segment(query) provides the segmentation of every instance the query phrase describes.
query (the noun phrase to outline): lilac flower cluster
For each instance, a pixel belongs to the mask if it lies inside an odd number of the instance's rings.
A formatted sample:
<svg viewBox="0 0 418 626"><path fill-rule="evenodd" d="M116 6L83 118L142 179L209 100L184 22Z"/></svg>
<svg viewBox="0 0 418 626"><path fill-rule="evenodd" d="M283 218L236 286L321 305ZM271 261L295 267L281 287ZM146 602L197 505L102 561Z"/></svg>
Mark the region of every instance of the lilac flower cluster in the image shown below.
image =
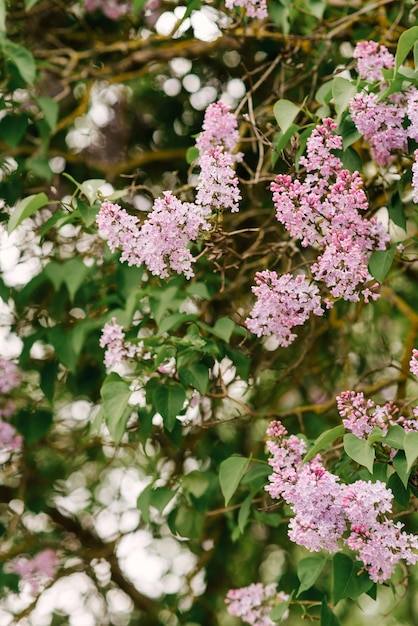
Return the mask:
<svg viewBox="0 0 418 626"><path fill-rule="evenodd" d="M274 623L269 616L273 607L273 604L277 604L277 601L284 601L288 600L289 596L283 592L277 592L277 585L273 583L266 585L259 583L254 583L247 587L229 590L226 597L227 610L231 615L239 617L249 624L255 626L274 626ZM284 613L281 619L283 620L288 617L289 612L287 609Z"/></svg>
<svg viewBox="0 0 418 626"><path fill-rule="evenodd" d="M357 69L361 78L369 82L381 81L383 77L382 72L382 68L391 69L394 65L394 57L384 45L380 45L374 41L362 41L357 44L353 53L353 58L357 59Z"/></svg>
<svg viewBox="0 0 418 626"><path fill-rule="evenodd" d="M302 459L306 448L305 443L294 436L287 436L287 432L281 423L276 421L271 423L267 433L269 437L267 447L270 454L269 463L274 469L266 489L273 498L281 498L292 507L295 515L290 521L288 534L291 540L311 551L327 550L332 553L339 551L345 545L357 552L357 559L362 561L371 579L380 583L390 578L398 562L404 559L409 565L418 562L418 538L403 531L401 522L395 523L388 517L392 510L392 492L380 480L374 483L360 480L348 485L340 484L339 478L326 470L320 455L304 464Z"/></svg>
<svg viewBox="0 0 418 626"><path fill-rule="evenodd" d="M130 265L145 265L152 274L166 279L171 271L183 274L189 279L194 276L192 264L195 260L189 248L190 243L197 240L200 233L211 229L210 221L213 210L219 211L228 208L233 212L238 211L238 203L241 197L238 187L238 180L233 169L234 163L242 158L241 153L234 153L239 136L236 117L230 112L230 108L221 101L209 106L205 114L202 132L197 139L196 144L200 153L198 161L200 172L198 178L196 202L182 202L169 191L165 191L162 198L157 198L148 217L141 226L137 217L130 215L118 205L110 202L103 202L96 219L100 232L107 241L112 253L119 247L122 251L120 259Z"/></svg>
<svg viewBox="0 0 418 626"><path fill-rule="evenodd" d="M96 10L101 10L105 16L112 20L117 20L128 13L132 10L131 2L120 2L117 0L84 0L84 7L87 12L92 12Z"/></svg>
<svg viewBox="0 0 418 626"><path fill-rule="evenodd" d="M109 323L107 321L102 330L102 335L99 344L101 348L106 348L104 359L104 363L108 371L116 371L120 366L125 364L128 360L136 357L142 354L143 348L142 342L137 345L125 340L125 334L122 327L117 322L114 316Z"/></svg>
<svg viewBox="0 0 418 626"><path fill-rule="evenodd" d="M358 437L366 440L375 427L380 428L385 436L390 426L399 425L407 432L418 432L418 420L405 417L399 414L399 409L391 400L383 405L377 405L370 399L366 400L362 392L347 391L343 391L336 397L338 412L342 418L342 422L346 430L351 432ZM415 358L418 357L418 351L414 350L413 358L411 360L411 370L414 374L418 366ZM414 416L418 412L414 408ZM394 455L396 450L392 450Z"/></svg>
<svg viewBox="0 0 418 626"><path fill-rule="evenodd" d="M412 198L414 202L418 204L418 148L414 153L414 162L412 166L412 182L413 194Z"/></svg>
<svg viewBox="0 0 418 626"><path fill-rule="evenodd" d="M22 580L28 583L33 595L38 594L41 586L45 585L53 579L59 567L59 560L56 551L51 549L46 549L37 554L31 559L19 556L11 565L12 571L20 576Z"/></svg>
<svg viewBox="0 0 418 626"><path fill-rule="evenodd" d="M13 451L19 451L22 447L23 443L23 439L12 425L5 421L12 416L16 408L15 403L12 398L6 396L10 392L19 387L21 383L21 373L17 365L13 362L7 359L0 357L0 448L3 453L9 453Z"/></svg>
<svg viewBox="0 0 418 626"><path fill-rule="evenodd" d="M255 279L256 285L252 287L253 294L258 298L246 321L247 328L258 336L267 335L274 335L281 346L287 347L293 342L297 335L291 330L294 326L303 325L312 313L319 316L323 315L318 287L309 283L305 276L301 275L293 277L289 274L284 274L279 277L275 271L265 270L256 274Z"/></svg>
<svg viewBox="0 0 418 626"><path fill-rule="evenodd" d="M235 6L245 8L248 17L253 18L263 19L268 17L267 5L266 0L225 0L225 7L232 10Z"/></svg>

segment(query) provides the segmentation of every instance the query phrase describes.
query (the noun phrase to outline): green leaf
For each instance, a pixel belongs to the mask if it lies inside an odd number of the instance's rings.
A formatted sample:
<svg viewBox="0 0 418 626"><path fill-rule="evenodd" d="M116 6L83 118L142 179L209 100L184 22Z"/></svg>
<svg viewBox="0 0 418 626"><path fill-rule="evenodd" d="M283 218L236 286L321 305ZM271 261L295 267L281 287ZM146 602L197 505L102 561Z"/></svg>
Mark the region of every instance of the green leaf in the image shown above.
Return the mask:
<svg viewBox="0 0 418 626"><path fill-rule="evenodd" d="M211 329L211 333L217 337L228 343L235 328L235 324L230 318L226 317L222 317L216 320L215 326Z"/></svg>
<svg viewBox="0 0 418 626"><path fill-rule="evenodd" d="M408 55L410 51L418 40L418 26L414 26L401 34L401 36L399 37L397 49L395 56L395 71L397 71L401 65Z"/></svg>
<svg viewBox="0 0 418 626"><path fill-rule="evenodd" d="M96 217L100 209L100 207L96 204L90 205L90 206L81 201L78 197L76 201L78 211L79 211L82 219L87 228L96 222Z"/></svg>
<svg viewBox="0 0 418 626"><path fill-rule="evenodd" d="M178 373L180 381L186 386L190 385L202 395L206 393L209 383L209 373L207 367L201 363L192 362L187 366L183 366L179 367Z"/></svg>
<svg viewBox="0 0 418 626"><path fill-rule="evenodd" d="M370 589L374 583L369 577L366 572L362 572L363 564L357 561L353 561L348 555L341 553L336 553L333 558L333 594L334 604L337 604L341 599L348 598L355 599Z"/></svg>
<svg viewBox="0 0 418 626"><path fill-rule="evenodd" d="M100 394L103 402L103 412L105 421L110 433L117 445L119 443L125 431L126 424L128 420L131 411L127 405L132 394L128 384L119 377L116 373L111 373L105 380L102 386Z"/></svg>
<svg viewBox="0 0 418 626"><path fill-rule="evenodd" d="M25 4L25 9L28 10L29 10L39 2L39 0L24 0Z"/></svg>
<svg viewBox="0 0 418 626"><path fill-rule="evenodd" d="M149 302L151 311L154 318L158 326L165 315L168 310L172 310L173 305L176 301L175 297L178 292L178 287L173 285L172 285L159 290L158 295L150 295Z"/></svg>
<svg viewBox="0 0 418 626"><path fill-rule="evenodd" d="M394 425L387 430L386 436L381 440L386 444L394 448L403 449L404 447L405 431L400 425Z"/></svg>
<svg viewBox="0 0 418 626"><path fill-rule="evenodd" d="M50 183L53 177L53 173L50 167L48 159L42 156L38 156L30 158L25 161L25 166L30 173L34 174L38 178L46 181Z"/></svg>
<svg viewBox="0 0 418 626"><path fill-rule="evenodd" d="M414 45L414 53L413 51L414 59L414 63L415 71L417 71L418 69L418 43L417 41Z"/></svg>
<svg viewBox="0 0 418 626"><path fill-rule="evenodd" d="M272 610L269 616L271 620L276 621L276 622L281 621L282 618L284 614L288 609L290 604L291 598L287 600L283 601L279 601L279 602Z"/></svg>
<svg viewBox="0 0 418 626"><path fill-rule="evenodd" d="M203 515L199 514L196 510L186 506L181 506L178 510L173 513L173 515L169 517L169 525L172 532L177 533L183 537L187 537L191 539L197 539L201 536L205 519Z"/></svg>
<svg viewBox="0 0 418 626"><path fill-rule="evenodd" d="M359 438L352 433L348 433L343 437L344 449L348 456L357 463L367 468L370 473L373 474L373 468L375 456L375 449L368 444L365 440Z"/></svg>
<svg viewBox="0 0 418 626"><path fill-rule="evenodd" d="M184 388L178 383L169 382L165 385L160 385L153 390L152 397L153 405L156 410L163 417L164 424L168 431L172 431L176 423L176 419L183 407L186 397Z"/></svg>
<svg viewBox="0 0 418 626"><path fill-rule="evenodd" d="M251 459L238 456L233 456L220 463L219 479L221 490L225 500L225 506L227 506L238 487L247 469Z"/></svg>
<svg viewBox="0 0 418 626"><path fill-rule="evenodd" d="M75 371L77 364L78 356L75 351L73 346L71 334L70 334L64 329L58 326L48 329L47 334L48 340L54 348L56 356L63 365L73 372Z"/></svg>
<svg viewBox="0 0 418 626"><path fill-rule="evenodd" d="M49 127L50 130L54 130L56 126L58 120L59 110L59 106L56 101L49 97L39 97L35 100L37 101L42 112L43 112L45 121Z"/></svg>
<svg viewBox="0 0 418 626"><path fill-rule="evenodd" d="M80 190L87 199L90 205L92 205L96 202L97 198L98 191L101 186L106 183L106 179L88 179L79 185Z"/></svg>
<svg viewBox="0 0 418 626"><path fill-rule="evenodd" d="M33 56L29 50L8 40L3 43L3 52L5 57L15 65L22 79L31 86L34 84L36 75L36 64Z"/></svg>
<svg viewBox="0 0 418 626"><path fill-rule="evenodd" d="M378 282L382 282L389 272L390 271L395 254L396 250L396 244L391 245L387 250L378 250L373 252L370 257L368 267L370 272L373 276Z"/></svg>
<svg viewBox="0 0 418 626"><path fill-rule="evenodd" d="M5 33L6 31L6 0L0 0L0 32Z"/></svg>
<svg viewBox="0 0 418 626"><path fill-rule="evenodd" d="M186 161L189 165L193 163L199 156L199 150L194 146L192 146L187 149L186 154Z"/></svg>
<svg viewBox="0 0 418 626"><path fill-rule="evenodd" d="M339 621L329 606L326 600L326 597L324 597L321 606L320 622L320 626L339 626L340 622Z"/></svg>
<svg viewBox="0 0 418 626"><path fill-rule="evenodd" d="M28 196L17 203L9 220L8 227L8 234L10 235L21 222L26 218L30 216L49 202L48 198L44 192Z"/></svg>
<svg viewBox="0 0 418 626"><path fill-rule="evenodd" d="M404 447L407 463L407 469L409 472L416 460L418 456L418 432L406 432L404 442Z"/></svg>
<svg viewBox="0 0 418 626"><path fill-rule="evenodd" d="M272 474L272 469L270 465L262 463L260 463L251 468L245 475L242 480L240 484L246 485L250 485L252 490L257 489L265 484L267 477Z"/></svg>
<svg viewBox="0 0 418 626"><path fill-rule="evenodd" d="M180 480L184 492L191 494L196 498L200 498L204 495L208 488L210 483L207 473L202 472L197 470L193 470L187 474L183 475Z"/></svg>
<svg viewBox="0 0 418 626"><path fill-rule="evenodd" d="M283 134L287 131L297 116L300 110L300 108L292 102L285 99L281 99L274 104L273 111L276 120L279 127Z"/></svg>
<svg viewBox="0 0 418 626"><path fill-rule="evenodd" d="M0 135L2 139L9 147L14 148L18 146L28 127L28 119L26 115L7 115L0 120Z"/></svg>
<svg viewBox="0 0 418 626"><path fill-rule="evenodd" d="M151 483L145 487L139 495L137 499L137 508L141 514L141 521L145 522L145 524L149 524L150 520L150 511L151 495L153 488L153 484Z"/></svg>
<svg viewBox="0 0 418 626"><path fill-rule="evenodd" d="M40 410L33 412L21 410L13 418L13 422L19 432L23 437L27 445L32 445L36 443L45 436L50 429L53 422L53 417L51 412L46 410Z"/></svg>
<svg viewBox="0 0 418 626"><path fill-rule="evenodd" d="M148 0L134 0L133 5L133 10L134 14L136 14L141 10L143 6L147 1Z"/></svg>
<svg viewBox="0 0 418 626"><path fill-rule="evenodd" d="M86 265L81 258L76 257L62 263L53 261L46 265L43 271L44 273L54 286L54 287L57 292L62 284L66 284L71 301L73 301L76 293L81 286L88 275L91 271L91 268Z"/></svg>
<svg viewBox="0 0 418 626"><path fill-rule="evenodd" d="M321 573L326 563L327 559L322 557L306 557L299 562L297 568L297 574L300 584L297 594L297 596L309 589L314 585Z"/></svg>
<svg viewBox="0 0 418 626"><path fill-rule="evenodd" d="M345 428L342 424L322 432L315 441L312 448L308 451L304 458L302 462L305 463L310 460L319 452L329 444L336 439L343 436L345 432Z"/></svg>
<svg viewBox="0 0 418 626"><path fill-rule="evenodd" d="M249 518L253 497L250 493L245 499L242 504L239 510L238 517L237 521L239 530L243 533Z"/></svg>
<svg viewBox="0 0 418 626"><path fill-rule="evenodd" d="M384 431L379 427L374 427L370 433L367 439L367 443L370 445L378 441L380 442L384 436Z"/></svg>
<svg viewBox="0 0 418 626"><path fill-rule="evenodd" d="M389 217L394 224L398 226L404 230L406 230L406 219L400 194L397 190L390 197L388 205L388 209Z"/></svg>
<svg viewBox="0 0 418 626"><path fill-rule="evenodd" d="M357 91L356 87L348 80L344 78L338 76L333 79L332 90L332 95L334 100L334 104L336 111L339 116L348 108L349 101L356 95Z"/></svg>
<svg viewBox="0 0 418 626"><path fill-rule="evenodd" d="M166 487L157 487L151 491L150 496L150 505L156 508L160 514L161 514L168 504L169 504L176 494L176 492Z"/></svg>

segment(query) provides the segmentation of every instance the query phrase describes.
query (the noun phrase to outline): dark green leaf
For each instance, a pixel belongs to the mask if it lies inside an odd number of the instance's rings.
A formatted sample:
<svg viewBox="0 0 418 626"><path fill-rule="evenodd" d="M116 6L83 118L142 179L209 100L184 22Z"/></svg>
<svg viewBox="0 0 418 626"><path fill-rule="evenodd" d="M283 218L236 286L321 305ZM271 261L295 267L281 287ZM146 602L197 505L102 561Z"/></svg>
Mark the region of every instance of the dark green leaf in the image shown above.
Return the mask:
<svg viewBox="0 0 418 626"><path fill-rule="evenodd" d="M128 405L129 400L132 394L128 384L124 381L116 374L112 373L105 379L100 392L103 403L102 407L105 421L111 435L115 442L119 443L125 431L126 424L129 418L131 411Z"/></svg>
<svg viewBox="0 0 418 626"><path fill-rule="evenodd" d="M45 436L50 429L53 422L53 417L51 411L41 410L33 412L21 410L13 417L13 422L19 432L23 437L27 445L31 445L36 443Z"/></svg>
<svg viewBox="0 0 418 626"><path fill-rule="evenodd" d="M389 217L394 224L398 226L404 230L406 230L406 219L402 204L401 197L398 191L395 191L390 197L388 205L388 209Z"/></svg>
<svg viewBox="0 0 418 626"><path fill-rule="evenodd" d="M239 510L238 516L238 520L237 520L239 528L242 534L248 521L251 509L252 501L253 499L252 494L249 494L244 501L241 506Z"/></svg>
<svg viewBox="0 0 418 626"><path fill-rule="evenodd" d="M363 564L357 561L353 561L348 555L341 553L336 553L333 558L333 589L334 604L337 604L341 599L348 598L355 599L372 588L373 582L369 577L366 572L362 572Z"/></svg>
<svg viewBox="0 0 418 626"><path fill-rule="evenodd" d="M201 394L204 395L207 390L209 382L209 375L208 368L201 363L194 362L189 364L188 366L180 366L178 372L179 378L183 385L187 386L190 385Z"/></svg>
<svg viewBox="0 0 418 626"><path fill-rule="evenodd" d="M321 606L321 619L320 626L338 626L341 624L337 618L329 606L327 602L326 597L324 597Z"/></svg>
<svg viewBox="0 0 418 626"><path fill-rule="evenodd" d="M9 147L14 148L18 146L28 127L28 119L26 115L7 115L0 120L0 135L2 139Z"/></svg>
<svg viewBox="0 0 418 626"><path fill-rule="evenodd" d="M153 405L157 412L162 416L164 424L168 431L172 431L176 423L176 419L183 407L186 397L184 388L178 383L169 382L165 385L160 385L154 389L152 396Z"/></svg>

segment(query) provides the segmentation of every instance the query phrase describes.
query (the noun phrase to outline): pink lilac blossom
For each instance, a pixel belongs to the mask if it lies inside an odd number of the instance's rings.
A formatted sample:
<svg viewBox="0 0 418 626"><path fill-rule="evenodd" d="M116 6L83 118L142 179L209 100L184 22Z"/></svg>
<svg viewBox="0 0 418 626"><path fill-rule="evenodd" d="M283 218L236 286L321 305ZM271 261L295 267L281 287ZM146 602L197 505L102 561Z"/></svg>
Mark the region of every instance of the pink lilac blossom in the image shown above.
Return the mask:
<svg viewBox="0 0 418 626"><path fill-rule="evenodd" d="M281 346L287 347L294 341L297 336L292 330L294 326L303 325L312 313L319 316L323 315L318 287L307 280L305 276L301 275L293 277L289 274L284 274L279 277L275 271L266 270L255 274L255 286L251 287L257 301L245 322L248 329L258 336L264 335L269 336L274 335Z"/></svg>
<svg viewBox="0 0 418 626"><path fill-rule="evenodd" d="M408 136L418 142L418 89L415 87L413 87L408 90L406 97L407 99L407 106L406 110L410 123L409 127L407 128L407 132Z"/></svg>
<svg viewBox="0 0 418 626"><path fill-rule="evenodd" d="M115 252L117 248L122 248L121 262L125 261L130 265L139 265L137 251L137 242L139 231L139 221L137 217L129 215L126 210L121 208L118 204L114 204L110 202L103 202L99 211L96 217L96 221L98 225L100 234L106 239L111 252Z"/></svg>
<svg viewBox="0 0 418 626"><path fill-rule="evenodd" d="M380 166L387 166L393 161L393 151L407 152L407 132L403 127L406 110L405 106L398 102L379 101L374 93L360 92L349 102L349 110L353 121L357 129L370 144L372 157Z"/></svg>
<svg viewBox="0 0 418 626"><path fill-rule="evenodd" d="M269 616L274 605L277 604L277 599L281 601L287 601L290 597L283 592L277 592L277 585L273 583L266 585L259 583L254 583L249 586L237 589L232 589L228 591L225 601L227 606L227 610L231 615L239 617L247 623L253 626L274 626L274 623ZM281 619L283 620L288 617L289 612L286 610Z"/></svg>
<svg viewBox="0 0 418 626"><path fill-rule="evenodd" d="M412 166L412 185L413 193L412 198L414 202L418 204L418 148L414 153L414 162Z"/></svg>
<svg viewBox="0 0 418 626"><path fill-rule="evenodd" d="M231 111L230 107L221 101L209 105L206 109L202 126L202 131L196 139L196 146L201 156L206 152L218 147L223 151L231 154L233 161L237 161L242 159L242 153L234 153L239 141L239 136L237 118Z"/></svg>
<svg viewBox="0 0 418 626"><path fill-rule="evenodd" d="M22 436L18 434L16 430L10 423L4 422L0 420L0 451L5 452L13 451L17 451L21 450L23 444L23 440Z"/></svg>
<svg viewBox="0 0 418 626"><path fill-rule="evenodd" d="M143 346L142 344L135 345L125 340L125 334L122 327L117 322L114 316L109 323L107 321L102 330L102 335L99 344L101 348L106 348L104 359L104 363L107 369L111 371L128 361L142 354Z"/></svg>
<svg viewBox="0 0 418 626"><path fill-rule="evenodd" d="M386 513L392 513L392 493L381 480L374 483L359 480L354 483L343 488L342 502L345 514L350 525L350 534L346 540L347 547L358 552L358 560L362 561L371 579L375 582L381 583L391 577L396 566L401 559L410 564L418 562L418 554L414 554L414 550L418 549L418 537L401 530L403 526L400 522L396 523L386 517Z"/></svg>
<svg viewBox="0 0 418 626"><path fill-rule="evenodd" d="M212 208L218 210L225 208L229 208L233 213L239 210L239 201L241 197L238 185L238 179L232 167L233 163L233 158L230 152L224 152L219 146L204 152L199 159L199 163L201 170L198 179L196 204L208 207L208 211Z"/></svg>
<svg viewBox="0 0 418 626"><path fill-rule="evenodd" d="M235 6L244 8L246 10L248 17L253 18L263 19L268 17L267 5L266 0L225 0L225 7L232 10Z"/></svg>
<svg viewBox="0 0 418 626"><path fill-rule="evenodd" d="M46 549L30 559L23 557L18 557L12 564L11 569L30 585L31 591L34 595L38 594L41 586L48 583L54 578L59 566L59 560L55 551L51 549Z"/></svg>
<svg viewBox="0 0 418 626"><path fill-rule="evenodd" d="M84 0L84 7L87 12L91 12L98 9L102 11L105 16L112 20L117 20L121 17L127 14L132 8L131 3L127 2L118 2L118 0Z"/></svg>
<svg viewBox="0 0 418 626"><path fill-rule="evenodd" d="M410 370L414 375L418 377L418 349L413 348L411 358L409 364Z"/></svg>
<svg viewBox="0 0 418 626"><path fill-rule="evenodd" d="M4 394L8 393L19 386L21 382L21 378L20 371L17 365L11 361L7 359L0 357L0 393Z"/></svg>
<svg viewBox="0 0 418 626"><path fill-rule="evenodd" d="M293 179L287 175L278 175L271 185L277 220L283 224L292 237L300 239L303 247L312 246L323 250L312 268L314 279L324 281L333 297L357 301L361 292L366 302L369 298L376 299L375 283L367 268L368 261L373 250L385 249L390 237L375 217L367 221L360 214L368 209L368 203L359 172L352 173L343 168L342 162L332 151L342 148L342 137L333 134L337 124L328 117L313 132L308 140L306 157L301 158L299 163L307 169L303 180Z"/></svg>
<svg viewBox="0 0 418 626"><path fill-rule="evenodd" d="M381 480L374 483L360 480L348 485L339 484L339 478L326 470L319 455L303 465L302 458L306 446L294 436L287 437L287 431L280 422L274 421L266 432L270 438L266 444L271 456L268 461L274 470L265 489L274 498L283 498L292 508L295 514L289 524L289 536L291 540L311 551L325 549L330 552L340 551L344 544L358 553L356 558L361 561L373 581L381 583L389 579L400 560L405 560L408 565L418 562L418 537L402 531L402 523L395 523L388 517L392 512L392 493ZM360 396L356 397L347 396L357 407L362 415L373 407Z"/></svg>
<svg viewBox="0 0 418 626"><path fill-rule="evenodd" d="M357 69L361 78L370 82L381 81L383 77L382 70L384 68L389 69L394 66L394 57L384 45L380 45L374 41L362 41L357 44L353 53L353 58L357 59Z"/></svg>

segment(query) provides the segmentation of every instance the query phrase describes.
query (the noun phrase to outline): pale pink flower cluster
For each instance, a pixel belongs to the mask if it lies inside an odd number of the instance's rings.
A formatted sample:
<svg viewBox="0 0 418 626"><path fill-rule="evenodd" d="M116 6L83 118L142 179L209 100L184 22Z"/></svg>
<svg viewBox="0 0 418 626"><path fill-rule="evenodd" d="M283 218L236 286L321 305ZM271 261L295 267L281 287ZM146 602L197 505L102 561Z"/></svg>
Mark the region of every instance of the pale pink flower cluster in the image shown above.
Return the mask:
<svg viewBox="0 0 418 626"><path fill-rule="evenodd" d="M122 249L121 261L133 265L139 266L144 264L152 274L167 278L170 270L182 273L188 278L194 275L191 266L194 260L188 246L191 240L196 240L200 229L207 230L211 227L206 220L208 209L199 205L190 203L183 203L170 192L165 191L162 198L157 198L154 203L153 209L143 225L139 227L137 218L130 215L118 205L108 202L104 202L96 218L101 234L105 237L112 252L118 248Z"/></svg>
<svg viewBox="0 0 418 626"><path fill-rule="evenodd" d="M418 142L418 89L415 87L411 87L408 91L406 95L406 111L410 124L407 129L408 136Z"/></svg>
<svg viewBox="0 0 418 626"><path fill-rule="evenodd" d="M363 392L344 391L336 398L338 411L341 417L344 427L358 437L363 439L367 439L374 427L381 428L385 436L390 426L399 425L407 432L415 431L418 432L418 421L415 419L410 419L399 415L399 409L391 400L383 405L377 405L370 399L365 399ZM413 365L416 367L416 360Z"/></svg>
<svg viewBox="0 0 418 626"><path fill-rule="evenodd" d="M281 592L277 592L277 586L275 582L264 586L262 583L254 583L249 586L237 589L232 589L228 591L225 601L227 605L227 609L230 614L240 618L247 623L253 626L274 626L274 623L269 616L274 604L278 604L277 600L286 602L289 598L288 594ZM286 610L281 619L284 620L288 617L290 611Z"/></svg>
<svg viewBox="0 0 418 626"><path fill-rule="evenodd" d="M291 540L311 551L327 550L332 553L341 550L344 545L357 552L357 559L363 562L366 570L373 581L380 583L390 578L398 562L404 559L409 565L418 562L418 537L402 531L402 523L395 523L388 516L392 511L392 492L380 480L374 483L360 480L348 485L340 484L339 478L326 470L320 455L303 464L303 455L307 446L294 436L287 437L287 431L280 422L272 422L267 432L269 438L267 448L270 454L269 463L274 469L266 489L273 498L281 498L292 507L295 514L289 525L289 536Z"/></svg>
<svg viewBox="0 0 418 626"><path fill-rule="evenodd" d="M362 41L357 44L354 51L353 56L357 61L357 69L361 78L370 82L381 81L383 77L382 72L383 68L389 69L394 66L394 57L384 45L380 45L374 41Z"/></svg>
<svg viewBox="0 0 418 626"><path fill-rule="evenodd" d="M17 365L13 362L7 359L0 357L0 394L4 394L8 393L19 386L21 382L21 378L20 371Z"/></svg>
<svg viewBox="0 0 418 626"><path fill-rule="evenodd" d="M268 17L267 5L266 0L225 0L225 4L226 8L231 9L235 7L241 7L245 9L248 17L253 18L263 19Z"/></svg>
<svg viewBox="0 0 418 626"><path fill-rule="evenodd" d="M342 149L342 138L334 133L337 124L328 117L314 130L307 143L307 155L299 160L306 169L304 180L294 179L287 175L278 175L271 185L277 220L284 225L292 237L300 239L302 247L313 246L321 251L312 267L313 279L324 281L333 298L341 298L352 301L358 301L360 292L366 300L377 297L373 290L375 284L368 270L367 265L372 251L385 249L390 237L376 218L366 219L360 215L369 207L360 175L343 168L342 162L332 151Z"/></svg>
<svg viewBox="0 0 418 626"><path fill-rule="evenodd" d="M248 329L258 336L267 335L274 335L280 345L287 348L297 336L292 330L294 326L303 325L312 313L319 316L323 315L318 287L310 283L305 276L301 275L294 277L290 274L284 274L279 277L275 271L265 270L255 274L256 285L251 288L257 301L245 322Z"/></svg>
<svg viewBox="0 0 418 626"><path fill-rule="evenodd" d="M196 141L196 146L199 151L198 164L200 168L198 179L196 203L207 208L208 213L214 209L218 211L228 207L233 213L239 210L239 202L241 195L238 186L238 179L233 168L234 163L242 160L242 153L235 152L239 139L239 134L236 116L231 113L230 107L221 101L212 104L206 109L201 132Z"/></svg>
<svg viewBox="0 0 418 626"><path fill-rule="evenodd" d="M132 6L130 2L120 2L117 0L84 0L84 7L87 12L92 12L96 10L100 10L107 17L112 20L117 20L128 13L132 10Z"/></svg>
<svg viewBox="0 0 418 626"><path fill-rule="evenodd" d="M23 444L23 440L22 436L18 434L15 428L10 424L1 420L0 421L0 449L2 453L10 453L13 451L20 451Z"/></svg>
<svg viewBox="0 0 418 626"><path fill-rule="evenodd" d="M59 560L56 551L51 549L45 549L30 559L23 557L18 557L11 565L12 571L19 575L21 579L29 584L33 595L38 594L41 586L47 584L54 578L59 567Z"/></svg>
<svg viewBox="0 0 418 626"><path fill-rule="evenodd" d="M104 363L108 371L114 371L129 360L141 355L143 351L143 347L142 343L136 345L126 340L123 327L118 324L114 316L110 322L106 323L103 328L99 344L101 348L106 348L104 359Z"/></svg>
<svg viewBox="0 0 418 626"><path fill-rule="evenodd" d="M412 198L414 202L418 204L418 148L414 153L414 162L412 166L412 182L413 194Z"/></svg>
<svg viewBox="0 0 418 626"><path fill-rule="evenodd" d="M413 348L411 358L409 364L410 370L414 375L418 377L418 349Z"/></svg>
<svg viewBox="0 0 418 626"><path fill-rule="evenodd" d="M350 101L349 110L353 121L357 129L370 144L371 153L374 160L381 166L388 166L392 161L394 151L407 152L407 132L403 126L406 113L406 107L398 102L384 101L379 101L375 94L362 91Z"/></svg>
<svg viewBox="0 0 418 626"><path fill-rule="evenodd" d="M230 112L230 108L221 101L209 106L205 113L202 132L195 143L199 150L198 164L200 168L195 203L181 201L169 191L165 191L162 198L156 198L151 211L142 225L136 217L130 215L118 205L110 202L103 202L96 218L100 233L107 239L110 250L114 252L118 247L122 251L120 261L140 267L143 263L153 275L168 278L170 272L177 272L189 279L194 275L192 264L195 260L189 248L190 243L196 241L202 231L211 230L212 209L218 211L228 207L231 211L239 211L238 203L241 197L238 187L238 180L233 169L234 163L242 158L241 153L234 153L239 137L236 117Z"/></svg>

